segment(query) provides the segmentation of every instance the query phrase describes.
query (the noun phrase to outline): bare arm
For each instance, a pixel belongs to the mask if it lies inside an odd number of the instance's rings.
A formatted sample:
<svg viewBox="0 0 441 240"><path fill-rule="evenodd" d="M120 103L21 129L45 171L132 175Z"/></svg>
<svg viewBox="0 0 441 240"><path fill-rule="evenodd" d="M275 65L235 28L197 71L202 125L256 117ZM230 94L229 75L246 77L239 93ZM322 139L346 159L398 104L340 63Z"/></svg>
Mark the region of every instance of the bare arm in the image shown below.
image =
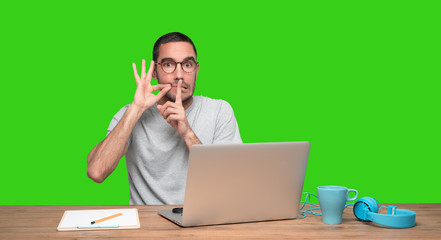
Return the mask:
<svg viewBox="0 0 441 240"><path fill-rule="evenodd" d="M191 132L190 132L185 136L183 138L186 144L188 149L190 149L192 145L195 145L202 144L196 135L192 130Z"/></svg>
<svg viewBox="0 0 441 240"><path fill-rule="evenodd" d="M167 84L161 85L160 84L153 86L150 83L154 65L152 60L148 73L145 73L145 61L143 60L141 79L136 71L136 66L133 62L134 75L137 83L137 87L133 103L129 107L122 118L117 125L109 135L92 149L87 158L87 175L94 181L100 183L104 181L114 170L118 164L120 159L124 156L128 149L128 145L127 142L136 124L143 113L143 112L151 107L169 91L171 87ZM161 90L157 95L153 95L153 91Z"/></svg>
<svg viewBox="0 0 441 240"><path fill-rule="evenodd" d="M134 105L131 105L127 110L123 117L112 132L102 141L96 146L92 150L89 154L87 160L88 167L87 168L87 175L94 181L100 183L102 182L114 171L123 155L127 152L128 146L127 142L136 123L142 114L141 109Z"/></svg>

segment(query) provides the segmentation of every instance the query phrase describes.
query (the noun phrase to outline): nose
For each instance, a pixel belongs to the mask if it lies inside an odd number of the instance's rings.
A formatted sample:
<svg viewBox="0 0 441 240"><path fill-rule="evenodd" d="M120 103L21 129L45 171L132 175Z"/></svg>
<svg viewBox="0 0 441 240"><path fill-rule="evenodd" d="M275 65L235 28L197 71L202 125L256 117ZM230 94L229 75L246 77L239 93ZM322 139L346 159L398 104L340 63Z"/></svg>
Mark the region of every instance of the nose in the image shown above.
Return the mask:
<svg viewBox="0 0 441 240"><path fill-rule="evenodd" d="M184 75L182 68L182 64L181 66L182 63L177 63L176 69L175 74L176 72L176 79L183 79L183 75Z"/></svg>

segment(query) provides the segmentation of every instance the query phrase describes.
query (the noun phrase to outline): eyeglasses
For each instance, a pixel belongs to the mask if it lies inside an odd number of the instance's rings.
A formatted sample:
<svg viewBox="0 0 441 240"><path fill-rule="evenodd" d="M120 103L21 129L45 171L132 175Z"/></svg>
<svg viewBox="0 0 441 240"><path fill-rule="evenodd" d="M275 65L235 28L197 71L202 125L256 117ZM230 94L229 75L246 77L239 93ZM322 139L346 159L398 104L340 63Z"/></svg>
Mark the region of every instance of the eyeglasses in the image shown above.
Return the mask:
<svg viewBox="0 0 441 240"><path fill-rule="evenodd" d="M187 73L191 73L194 72L198 63L193 60L185 60L181 62L176 62L172 60L167 60L160 63L155 63L158 64L159 64L164 72L169 73L173 73L176 69L178 63L182 64L181 65L182 70Z"/></svg>

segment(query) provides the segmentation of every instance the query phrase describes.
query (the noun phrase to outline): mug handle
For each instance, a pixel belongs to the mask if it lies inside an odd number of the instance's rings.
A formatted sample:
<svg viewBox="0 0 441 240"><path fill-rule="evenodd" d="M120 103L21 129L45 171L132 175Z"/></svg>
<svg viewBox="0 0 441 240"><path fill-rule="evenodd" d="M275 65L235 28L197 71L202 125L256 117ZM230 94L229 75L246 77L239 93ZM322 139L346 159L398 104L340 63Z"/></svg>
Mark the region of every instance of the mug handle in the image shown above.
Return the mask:
<svg viewBox="0 0 441 240"><path fill-rule="evenodd" d="M354 189L348 189L348 200L346 201L353 201L357 199L358 195L358 191ZM350 192L354 192L355 194L356 195L352 198L349 198L349 194Z"/></svg>

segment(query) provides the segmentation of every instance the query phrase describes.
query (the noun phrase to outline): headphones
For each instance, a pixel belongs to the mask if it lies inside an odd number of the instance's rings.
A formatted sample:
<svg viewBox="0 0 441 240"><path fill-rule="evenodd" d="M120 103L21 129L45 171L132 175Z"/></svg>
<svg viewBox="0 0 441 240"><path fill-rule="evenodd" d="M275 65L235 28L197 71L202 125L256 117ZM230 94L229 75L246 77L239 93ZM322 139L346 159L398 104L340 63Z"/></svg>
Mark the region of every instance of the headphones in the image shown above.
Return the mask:
<svg viewBox="0 0 441 240"><path fill-rule="evenodd" d="M353 211L355 216L360 220L364 222L368 222L371 221L375 223L389 227L398 228L409 228L414 226L415 224L416 213L412 211L404 209L399 209L395 206L380 206L380 204L375 198L369 197L364 197L358 200L357 200L353 207ZM382 208L387 208L387 214L378 214Z"/></svg>

